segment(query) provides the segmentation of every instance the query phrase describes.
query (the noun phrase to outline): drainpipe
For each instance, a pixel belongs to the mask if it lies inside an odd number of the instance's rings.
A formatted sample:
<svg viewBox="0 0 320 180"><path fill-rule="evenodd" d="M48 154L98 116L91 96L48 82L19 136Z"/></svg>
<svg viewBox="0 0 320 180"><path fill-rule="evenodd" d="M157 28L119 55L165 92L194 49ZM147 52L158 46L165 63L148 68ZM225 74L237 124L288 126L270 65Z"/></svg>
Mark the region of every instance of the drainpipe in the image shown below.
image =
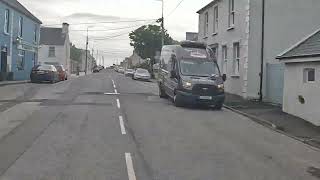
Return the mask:
<svg viewBox="0 0 320 180"><path fill-rule="evenodd" d="M263 99L263 83L264 67L264 47L265 31L265 0L262 0L262 25L261 29L262 27L261 48L261 55L260 59L261 57L260 72L260 83L259 96L259 100L262 101Z"/></svg>

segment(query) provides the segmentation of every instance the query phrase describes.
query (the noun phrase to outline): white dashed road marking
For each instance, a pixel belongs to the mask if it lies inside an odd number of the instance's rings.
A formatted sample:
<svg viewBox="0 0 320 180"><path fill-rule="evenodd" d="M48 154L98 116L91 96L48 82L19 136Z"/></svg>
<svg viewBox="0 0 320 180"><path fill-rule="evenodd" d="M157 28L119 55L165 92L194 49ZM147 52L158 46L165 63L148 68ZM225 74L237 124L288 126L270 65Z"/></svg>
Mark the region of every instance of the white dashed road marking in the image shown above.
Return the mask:
<svg viewBox="0 0 320 180"><path fill-rule="evenodd" d="M114 89L115 94L119 94L118 93L117 89Z"/></svg>
<svg viewBox="0 0 320 180"><path fill-rule="evenodd" d="M120 110L120 103L119 99L115 100L117 101L117 106Z"/></svg>
<svg viewBox="0 0 320 180"><path fill-rule="evenodd" d="M104 93L104 95L119 95L119 93Z"/></svg>
<svg viewBox="0 0 320 180"><path fill-rule="evenodd" d="M126 133L125 126L124 125L124 121L122 116L119 116L119 121L122 135L125 135Z"/></svg>
<svg viewBox="0 0 320 180"><path fill-rule="evenodd" d="M136 180L136 178L133 166L132 158L130 153L125 153L126 162L128 175L129 180Z"/></svg>
<svg viewBox="0 0 320 180"><path fill-rule="evenodd" d="M113 86L115 89L116 87L114 80L112 80Z"/></svg>

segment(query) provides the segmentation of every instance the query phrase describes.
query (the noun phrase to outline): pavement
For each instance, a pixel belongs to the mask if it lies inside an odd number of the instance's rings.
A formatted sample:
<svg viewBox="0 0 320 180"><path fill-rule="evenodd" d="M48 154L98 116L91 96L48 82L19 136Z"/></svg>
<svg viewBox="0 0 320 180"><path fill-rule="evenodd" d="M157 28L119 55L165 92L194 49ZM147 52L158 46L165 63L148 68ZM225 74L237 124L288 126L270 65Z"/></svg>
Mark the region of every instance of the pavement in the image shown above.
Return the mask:
<svg viewBox="0 0 320 180"><path fill-rule="evenodd" d="M209 179L226 180L234 179L241 180L298 180L305 179L316 180L320 178L320 151L294 139L274 131L259 124L244 116L224 108L220 112L209 108L176 108L169 99L159 99L157 84L153 82L134 81L130 78L112 71L103 72L84 76L55 84L35 84L25 95L10 99L0 100L0 104L11 103L9 108L0 109L0 129L6 127L7 131L0 136L0 180L33 180L37 179L64 180L76 179L85 180L91 179L102 180L181 180Z"/></svg>
<svg viewBox="0 0 320 180"><path fill-rule="evenodd" d="M305 143L313 146L320 149L320 127L312 124L298 117L283 112L281 107L266 103L263 102L246 100L239 96L230 94L227 94L226 97L225 106L230 109L240 113L258 122L275 129L278 131L295 138Z"/></svg>

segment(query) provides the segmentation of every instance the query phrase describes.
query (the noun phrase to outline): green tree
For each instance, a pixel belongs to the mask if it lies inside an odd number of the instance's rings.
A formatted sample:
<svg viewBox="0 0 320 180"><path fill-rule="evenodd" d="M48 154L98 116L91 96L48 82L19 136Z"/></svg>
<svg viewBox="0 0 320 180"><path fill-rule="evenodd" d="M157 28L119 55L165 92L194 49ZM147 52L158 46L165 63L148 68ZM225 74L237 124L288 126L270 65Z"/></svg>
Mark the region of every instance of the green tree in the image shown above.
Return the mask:
<svg viewBox="0 0 320 180"><path fill-rule="evenodd" d="M157 25L144 25L135 30L129 34L130 41L131 39L130 45L134 47L134 51L141 57L144 59L149 58L153 61L156 54L156 51L160 51L161 50L162 42L162 38L161 27ZM165 29L164 43L167 45L173 44L177 42L173 40L167 32Z"/></svg>
<svg viewBox="0 0 320 180"><path fill-rule="evenodd" d="M71 44L70 51L70 57L71 59L76 61L79 62L81 61L81 49L77 48L74 44Z"/></svg>

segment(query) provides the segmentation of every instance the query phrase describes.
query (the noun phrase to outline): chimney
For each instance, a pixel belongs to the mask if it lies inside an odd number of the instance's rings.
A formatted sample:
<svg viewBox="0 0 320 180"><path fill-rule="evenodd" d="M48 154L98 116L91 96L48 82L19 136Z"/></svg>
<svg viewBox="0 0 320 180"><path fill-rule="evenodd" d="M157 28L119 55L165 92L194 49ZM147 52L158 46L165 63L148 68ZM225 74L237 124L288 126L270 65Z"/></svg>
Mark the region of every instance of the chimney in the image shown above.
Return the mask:
<svg viewBox="0 0 320 180"><path fill-rule="evenodd" d="M64 22L62 25L62 33L64 34L68 34L69 32L69 24Z"/></svg>

